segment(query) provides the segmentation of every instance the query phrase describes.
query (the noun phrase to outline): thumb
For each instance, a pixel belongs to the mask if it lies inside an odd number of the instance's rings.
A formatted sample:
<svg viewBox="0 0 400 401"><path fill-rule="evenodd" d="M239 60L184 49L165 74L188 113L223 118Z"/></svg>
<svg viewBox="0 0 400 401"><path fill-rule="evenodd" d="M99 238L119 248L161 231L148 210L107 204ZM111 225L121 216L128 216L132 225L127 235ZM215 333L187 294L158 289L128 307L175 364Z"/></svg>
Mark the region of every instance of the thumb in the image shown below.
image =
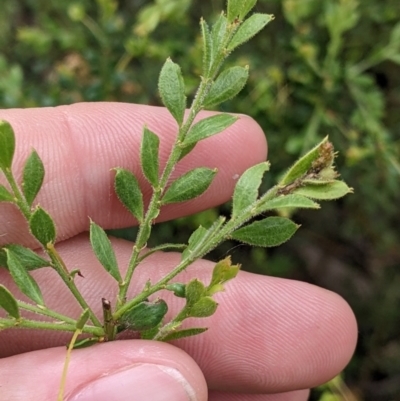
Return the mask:
<svg viewBox="0 0 400 401"><path fill-rule="evenodd" d="M165 400L184 401L207 401L207 387L203 374L192 358L181 350L169 344L140 340L126 340L96 345L89 348L76 350L72 352L68 373L64 398L65 401L123 401L130 399L137 401L147 400L158 401ZM0 360L0 392L2 400L56 401L66 352L64 346L17 355Z"/></svg>

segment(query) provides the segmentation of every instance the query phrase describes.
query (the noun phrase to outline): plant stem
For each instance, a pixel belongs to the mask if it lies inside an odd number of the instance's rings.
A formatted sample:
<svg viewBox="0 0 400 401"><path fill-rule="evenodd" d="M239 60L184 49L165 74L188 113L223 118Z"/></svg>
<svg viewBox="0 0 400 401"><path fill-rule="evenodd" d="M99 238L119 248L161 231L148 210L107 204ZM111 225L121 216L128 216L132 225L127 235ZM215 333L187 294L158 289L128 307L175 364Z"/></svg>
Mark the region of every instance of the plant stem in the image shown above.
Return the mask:
<svg viewBox="0 0 400 401"><path fill-rule="evenodd" d="M2 329L14 327L14 328L39 329L57 331L64 331L75 332L76 328L75 321L74 324L64 323L60 323L46 322L27 319L22 318L18 320L5 318L0 318L0 330ZM93 326L89 326L85 325L81 332L93 335L97 337L103 337L104 333L103 329Z"/></svg>
<svg viewBox="0 0 400 401"><path fill-rule="evenodd" d="M76 286L74 280L69 274L64 262L61 257L56 250L53 244L48 244L46 250L52 262L52 265L71 292L79 303L83 310L88 309L90 317L90 319L94 325L98 327L102 327L102 323L101 323L80 292Z"/></svg>
<svg viewBox="0 0 400 401"><path fill-rule="evenodd" d="M50 310L45 307L40 307L30 304L26 303L22 301L17 301L18 303L19 308L41 315L51 317L51 318L59 320L61 322L63 322L71 324L75 324L76 320L56 312L52 310Z"/></svg>
<svg viewBox="0 0 400 401"><path fill-rule="evenodd" d="M16 203L18 207L24 216L27 221L29 221L31 214L30 208L21 192L19 187L16 182L12 173L10 169L4 169L3 171L6 178L11 188L16 199Z"/></svg>

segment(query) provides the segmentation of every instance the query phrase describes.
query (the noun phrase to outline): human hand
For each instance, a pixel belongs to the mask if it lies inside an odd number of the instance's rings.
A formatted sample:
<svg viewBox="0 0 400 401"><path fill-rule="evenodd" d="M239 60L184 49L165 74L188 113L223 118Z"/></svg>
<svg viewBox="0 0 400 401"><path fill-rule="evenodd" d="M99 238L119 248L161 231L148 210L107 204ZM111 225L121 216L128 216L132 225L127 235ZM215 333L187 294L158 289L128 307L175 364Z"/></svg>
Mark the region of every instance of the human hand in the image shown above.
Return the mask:
<svg viewBox="0 0 400 401"><path fill-rule="evenodd" d="M356 340L356 322L348 305L336 294L305 283L240 272L237 278L229 283L227 292L217 296L221 301L217 312L207 320L208 332L170 344L139 340L128 340L112 342L74 351L68 373L66 395L68 401L170 400L251 401L305 401L308 397L307 389L329 380L345 366L352 354ZM32 147L37 150L46 168L45 182L37 199L56 220L59 237L58 249L68 266L80 269L85 277L76 282L96 312L101 312L101 298L115 299L113 282L99 265L91 250L88 239L89 216L104 228L115 228L132 225L132 220L114 195L112 167L126 167L140 177L140 165L137 157L142 128L145 123L161 136L161 159L165 161L175 134L175 124L165 109L143 106L112 103L91 103L53 108L0 111L0 117L13 124L17 137L17 153L13 168L20 173L22 164ZM0 333L0 400L55 401L58 389L69 336L65 333L7 330ZM212 207L229 199L236 181L233 177L266 158L265 139L260 127L252 120L244 116L226 131L199 143L195 151L182 160L174 174L179 175L190 168L201 166L218 167L218 173L211 187L203 196L187 203L165 207L159 220L167 220ZM44 298L49 306L67 315L78 315L80 309L54 273L48 269L33 271L33 276L42 286ZM23 219L13 205L5 204L0 208L0 245L15 242L34 247L35 243L29 234ZM145 260L137 274L154 279L165 274L180 257L174 253L157 253ZM210 274L213 264L202 259L182 275L206 278ZM131 252L131 242L113 239L120 266L126 266ZM0 282L17 292L5 270L0 268ZM172 297L169 304L172 310L175 303ZM142 189L147 184L141 179Z"/></svg>

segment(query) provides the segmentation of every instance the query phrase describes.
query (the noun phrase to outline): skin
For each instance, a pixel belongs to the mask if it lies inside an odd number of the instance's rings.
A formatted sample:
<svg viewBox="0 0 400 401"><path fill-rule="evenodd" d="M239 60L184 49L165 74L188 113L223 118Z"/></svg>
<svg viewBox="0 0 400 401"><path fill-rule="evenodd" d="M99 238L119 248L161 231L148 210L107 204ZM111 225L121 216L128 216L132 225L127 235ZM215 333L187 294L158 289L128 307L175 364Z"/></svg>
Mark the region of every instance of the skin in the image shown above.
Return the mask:
<svg viewBox="0 0 400 401"><path fill-rule="evenodd" d="M220 305L215 315L207 319L205 325L210 328L206 333L170 344L131 339L104 344L73 352L67 384L67 399L78 388L92 381L104 372L111 373L135 363L153 363L175 368L185 377L200 401L305 401L308 397L308 389L325 382L336 375L346 366L355 348L357 333L355 318L347 303L336 294L306 283L240 272L237 278L227 285L227 291L216 295ZM23 163L32 148L37 150L46 168L45 182L37 200L55 219L58 232L58 249L68 266L81 269L85 278L78 278L77 284L94 309L100 313L100 297L115 299L116 286L95 259L88 243L89 217L104 228L126 227L135 223L120 204L112 190L113 174L110 169L117 166L130 169L137 176L148 200L151 190L141 175L138 157L142 128L144 123L161 137L161 164L165 163L177 129L166 109L145 106L111 103L82 104L52 108L0 111L0 118L7 120L13 125L17 138L17 148L13 168L19 178ZM264 133L253 119L241 115L239 120L225 132L200 142L192 153L182 160L174 172L174 178L196 166L218 167L217 177L207 192L198 199L182 204L164 207L158 221L164 221L203 210L230 200L235 183L235 177L249 167L266 159L267 149ZM59 384L59 375L65 356L65 347L70 334L21 330L0 331L0 383L1 399L42 401L55 400ZM48 268L33 272L34 277L40 284L47 304L68 315L77 316L80 310L58 278ZM17 241L33 248L38 246L28 233L24 220L11 204L2 204L0 210L0 245ZM149 277L153 282L180 260L177 253L157 253L148 258L138 270L138 277L130 291L131 295L138 291ZM195 276L207 280L214 263L201 259L178 279L185 280ZM122 240L112 239L121 266L127 266L132 244ZM5 270L0 268L0 282L17 292ZM172 312L179 307L179 300L166 294ZM192 326L205 324L193 319Z"/></svg>

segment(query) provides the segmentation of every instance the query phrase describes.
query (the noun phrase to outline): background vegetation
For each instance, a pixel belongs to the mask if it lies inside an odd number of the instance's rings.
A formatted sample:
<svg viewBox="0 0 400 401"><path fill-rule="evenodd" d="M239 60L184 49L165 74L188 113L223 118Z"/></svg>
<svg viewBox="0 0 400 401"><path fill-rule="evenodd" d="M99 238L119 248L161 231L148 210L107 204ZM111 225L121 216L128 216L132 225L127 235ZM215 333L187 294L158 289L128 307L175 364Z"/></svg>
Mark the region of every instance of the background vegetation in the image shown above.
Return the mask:
<svg viewBox="0 0 400 401"><path fill-rule="evenodd" d="M352 306L358 318L360 338L355 356L343 375L349 391L344 386L336 397L323 389L314 392L313 399L383 401L400 400L400 214L400 12L398 0L260 0L256 11L276 14L276 18L264 33L239 50L240 63L251 65L251 78L248 86L238 98L224 105L224 109L252 115L268 134L273 170L269 177L270 182L301 153L328 134L340 153L338 164L344 178L355 190L355 194L339 202L326 204L318 214L305 212L298 213L293 217L304 226L297 236L282 247L269 251L228 244L211 257L222 256L228 251L249 270L263 274L276 275L308 281L340 293ZM156 85L160 67L168 55L180 63L188 79L189 92L195 88L201 51L198 24L199 17L214 18L224 5L222 0L203 1L199 0L81 0L77 1L35 0L3 0L0 15L0 108L52 106L83 101L114 101L159 104ZM213 217L216 212L212 210L196 216L160 225L154 241L162 241L171 236L184 240L197 225ZM132 230L122 234L132 236Z"/></svg>

